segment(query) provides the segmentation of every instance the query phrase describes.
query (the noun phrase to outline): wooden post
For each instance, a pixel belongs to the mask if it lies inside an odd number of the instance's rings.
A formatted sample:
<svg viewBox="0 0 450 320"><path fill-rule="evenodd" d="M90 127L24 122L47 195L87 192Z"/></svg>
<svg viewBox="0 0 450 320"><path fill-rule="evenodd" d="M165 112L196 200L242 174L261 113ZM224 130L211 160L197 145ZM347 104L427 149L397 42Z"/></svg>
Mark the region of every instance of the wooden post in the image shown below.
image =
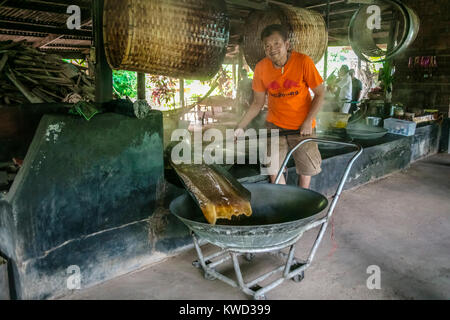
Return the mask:
<svg viewBox="0 0 450 320"><path fill-rule="evenodd" d="M184 108L185 107L184 94L184 79L179 79L180 100L181 108Z"/></svg>
<svg viewBox="0 0 450 320"><path fill-rule="evenodd" d="M236 64L233 62L232 66L232 70L233 84L233 89L236 90L237 84L236 68Z"/></svg>
<svg viewBox="0 0 450 320"><path fill-rule="evenodd" d="M243 68L243 53L240 43L239 46L238 63L238 85L239 83L239 81L242 80L241 77L241 71ZM239 89L239 85L238 86L238 91Z"/></svg>
<svg viewBox="0 0 450 320"><path fill-rule="evenodd" d="M240 83L242 79L241 75L241 71L243 68L244 61L243 55L243 51L241 45L242 44L239 44L238 65L237 77L238 81L237 80L236 97L235 103L234 105L235 111L237 115L241 115L243 110L241 103L240 98L242 94L242 89Z"/></svg>
<svg viewBox="0 0 450 320"><path fill-rule="evenodd" d="M327 47L325 51L324 60L324 69L323 78L325 82L327 78L328 60L328 44ZM329 26L329 22L330 4L330 0L327 0L326 13L325 22L326 20L326 28L328 34Z"/></svg>
<svg viewBox="0 0 450 320"><path fill-rule="evenodd" d="M146 92L145 77L145 73L142 73L138 72L137 75L137 92L138 100L146 100Z"/></svg>
<svg viewBox="0 0 450 320"><path fill-rule="evenodd" d="M361 60L358 56L358 70L357 68L358 73L356 74L360 75L361 71Z"/></svg>
<svg viewBox="0 0 450 320"><path fill-rule="evenodd" d="M106 60L103 41L103 10L104 0L92 0L92 7L93 33L95 52L95 102L102 103L112 100L112 89L113 85L112 80L112 71Z"/></svg>

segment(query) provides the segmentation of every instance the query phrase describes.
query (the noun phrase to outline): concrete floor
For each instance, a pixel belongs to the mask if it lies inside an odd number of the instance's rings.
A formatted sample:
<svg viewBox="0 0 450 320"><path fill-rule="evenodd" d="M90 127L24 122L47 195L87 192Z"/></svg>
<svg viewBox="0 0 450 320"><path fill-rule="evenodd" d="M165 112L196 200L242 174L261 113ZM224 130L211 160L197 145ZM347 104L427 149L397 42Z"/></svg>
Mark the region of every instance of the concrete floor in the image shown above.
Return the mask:
<svg viewBox="0 0 450 320"><path fill-rule="evenodd" d="M331 238L332 227L329 225L312 265L306 271L304 280L298 284L289 280L266 294L269 299L450 299L450 154L439 154L413 164L408 170L396 173L378 181L344 192L336 208L334 216L334 230L335 244ZM196 258L194 249L189 249L176 256L137 272L119 277L94 287L78 291L64 299L247 299L246 295L218 280L213 281L205 280L201 272L190 264ZM259 273L282 263L281 259L266 254L256 255L252 263L242 261L243 274L252 279ZM296 256L301 259L311 247L317 233L316 229L307 232L298 243ZM372 265L379 266L381 273L381 289L368 289L366 283L369 276L366 269ZM228 263L217 270L233 276L232 265ZM214 250L213 246L209 245L205 249Z"/></svg>

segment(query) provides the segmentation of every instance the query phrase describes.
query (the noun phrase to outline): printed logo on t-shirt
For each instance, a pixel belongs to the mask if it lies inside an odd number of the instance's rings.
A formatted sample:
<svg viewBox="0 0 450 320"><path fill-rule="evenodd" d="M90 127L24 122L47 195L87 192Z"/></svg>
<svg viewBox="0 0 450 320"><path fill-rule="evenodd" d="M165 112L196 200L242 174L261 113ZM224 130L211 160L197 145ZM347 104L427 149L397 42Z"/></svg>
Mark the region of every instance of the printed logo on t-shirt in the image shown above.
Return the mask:
<svg viewBox="0 0 450 320"><path fill-rule="evenodd" d="M271 82L268 86L269 92L271 96L276 98L289 97L295 96L299 94L299 90L287 92L284 91L287 90L300 87L300 85L295 81L288 79L286 79L283 84L283 86L282 86L276 81ZM280 91L278 92L272 92L274 91ZM281 90L285 92L279 92L281 91Z"/></svg>
<svg viewBox="0 0 450 320"><path fill-rule="evenodd" d="M268 89L277 90L281 88L281 87L278 83L277 81L274 81L270 83L268 87Z"/></svg>

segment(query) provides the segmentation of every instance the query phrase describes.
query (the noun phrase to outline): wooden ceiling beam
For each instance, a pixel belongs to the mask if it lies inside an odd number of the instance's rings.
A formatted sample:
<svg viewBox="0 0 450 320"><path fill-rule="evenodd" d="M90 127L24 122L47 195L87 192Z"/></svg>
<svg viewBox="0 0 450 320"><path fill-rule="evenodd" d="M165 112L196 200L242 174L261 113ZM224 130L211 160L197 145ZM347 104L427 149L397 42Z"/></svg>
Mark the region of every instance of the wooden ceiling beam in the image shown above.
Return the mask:
<svg viewBox="0 0 450 320"><path fill-rule="evenodd" d="M6 7L19 9L23 9L42 12L52 13L67 14L67 8L69 4L58 5L39 2L20 0L6 0L1 3L2 7ZM91 15L90 9L84 9L80 7L82 16Z"/></svg>
<svg viewBox="0 0 450 320"><path fill-rule="evenodd" d="M34 47L39 48L43 48L47 45L59 39L65 35L49 34L48 36L41 40L34 43L33 46ZM91 20L90 18L83 21L81 21L81 26L85 26L91 24L92 22L92 18Z"/></svg>
<svg viewBox="0 0 450 320"><path fill-rule="evenodd" d="M226 3L232 5L239 7L243 7L251 9L262 10L266 9L268 6L268 0L258 1L260 2L248 0L226 0Z"/></svg>
<svg viewBox="0 0 450 320"><path fill-rule="evenodd" d="M33 2L44 4L58 5L63 6L76 5L83 9L90 9L90 3L77 0L33 0Z"/></svg>

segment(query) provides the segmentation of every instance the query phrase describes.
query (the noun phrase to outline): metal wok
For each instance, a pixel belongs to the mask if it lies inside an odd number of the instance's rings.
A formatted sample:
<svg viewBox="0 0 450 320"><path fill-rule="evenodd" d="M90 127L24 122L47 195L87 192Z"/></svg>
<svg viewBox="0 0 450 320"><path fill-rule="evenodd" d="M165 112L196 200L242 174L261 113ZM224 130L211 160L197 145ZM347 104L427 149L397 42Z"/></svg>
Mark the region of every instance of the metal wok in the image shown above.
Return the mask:
<svg viewBox="0 0 450 320"><path fill-rule="evenodd" d="M308 138L302 141L289 152L283 162L275 180L275 184L248 184L244 185L251 193L251 204L253 212L250 217L240 216L237 220L225 221L221 224L211 225L207 223L200 209L191 197L186 193L172 201L170 206L171 212L179 218L191 231L198 260L194 261L193 265L203 270L205 278L211 280L218 279L232 286L240 289L246 294L258 300L266 298L265 294L288 279L298 282L304 278L304 272L311 264L339 198L348 175L354 162L362 154L362 148L359 144L313 138ZM292 186L278 185L282 173L294 151L304 144L311 141L356 148L357 150L348 163L326 215L320 217L320 212L327 207L329 201L322 195L313 191ZM238 255L243 255L250 260L255 253L275 253L286 260L285 264L277 267L248 282L244 280L238 259ZM300 260L294 257L296 243L306 230L321 226L316 239L306 260ZM217 271L216 267L230 259L232 260L236 276L236 281ZM205 257L199 240L204 240L220 247L221 250ZM265 279L281 272L280 276L265 286L260 285ZM289 254L280 251L289 247Z"/></svg>
<svg viewBox="0 0 450 320"><path fill-rule="evenodd" d="M302 234L311 222L320 218L320 214L328 205L327 199L322 195L313 191L292 186L271 184L243 184L251 193L251 200L252 214L249 218L243 215L231 220L219 220L215 226L208 223L199 207L187 193L174 200L170 206L171 212L175 215L195 233L203 239L222 248L226 248L253 250L275 246L286 242Z"/></svg>

